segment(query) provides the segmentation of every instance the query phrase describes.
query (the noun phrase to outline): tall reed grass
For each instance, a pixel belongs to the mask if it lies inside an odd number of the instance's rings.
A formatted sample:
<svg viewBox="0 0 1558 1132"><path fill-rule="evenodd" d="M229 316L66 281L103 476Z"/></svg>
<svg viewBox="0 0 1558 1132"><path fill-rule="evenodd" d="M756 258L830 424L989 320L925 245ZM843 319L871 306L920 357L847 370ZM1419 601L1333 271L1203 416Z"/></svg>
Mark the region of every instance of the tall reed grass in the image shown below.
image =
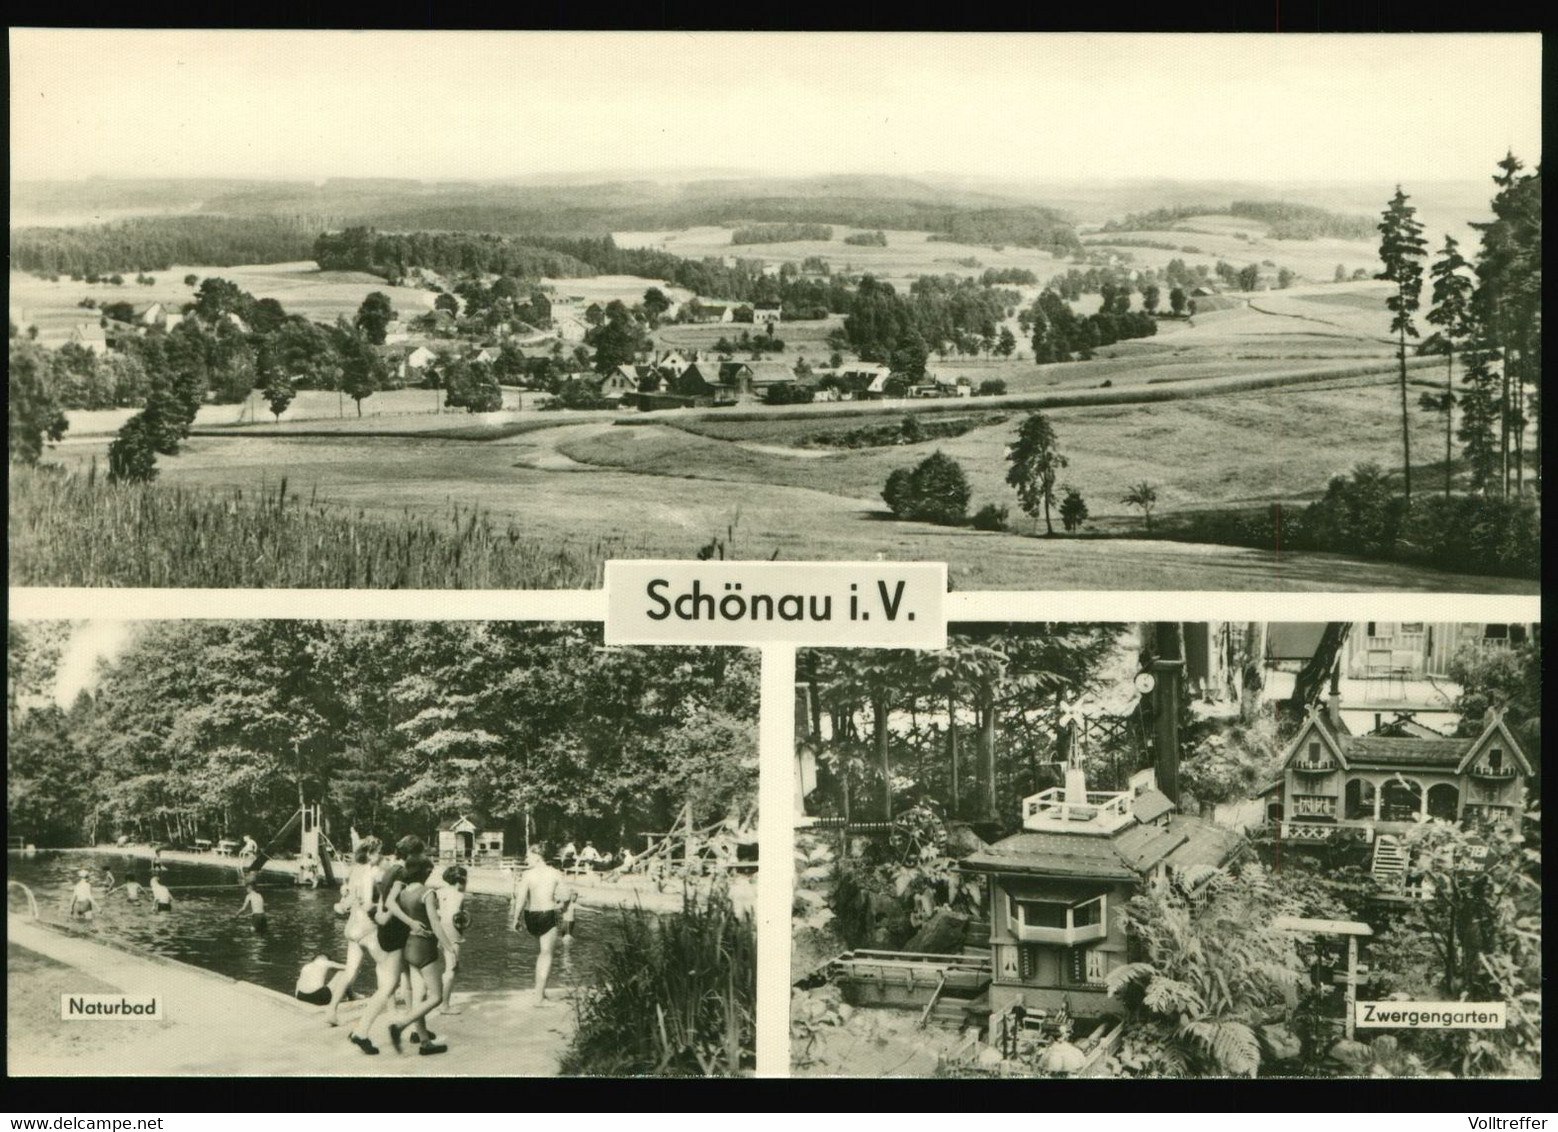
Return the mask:
<svg viewBox="0 0 1558 1132"><path fill-rule="evenodd" d="M57 469L13 465L10 470L9 581L12 586L263 588L588 588L600 585L603 560L622 551L603 541L547 545L509 525L500 527L478 508L453 504L441 519L408 513L382 517L335 507L291 493L285 478L274 488L220 494L160 484L112 485L96 473L69 474Z"/></svg>
<svg viewBox="0 0 1558 1132"><path fill-rule="evenodd" d="M687 892L681 912L655 917L639 906L617 909L608 929L612 934L595 974L595 982L578 1002L578 1029L560 1064L565 1075L738 1076L755 1070L756 930L751 911L736 911L727 892L718 888L704 896Z"/></svg>

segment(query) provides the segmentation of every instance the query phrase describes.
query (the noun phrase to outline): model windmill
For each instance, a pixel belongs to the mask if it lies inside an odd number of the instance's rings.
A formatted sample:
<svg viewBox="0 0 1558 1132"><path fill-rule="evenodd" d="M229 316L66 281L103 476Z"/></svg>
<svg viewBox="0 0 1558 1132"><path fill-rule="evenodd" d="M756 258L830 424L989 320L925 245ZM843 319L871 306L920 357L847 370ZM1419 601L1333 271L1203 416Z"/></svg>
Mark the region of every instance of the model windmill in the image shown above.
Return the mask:
<svg viewBox="0 0 1558 1132"><path fill-rule="evenodd" d="M1083 748L1087 734L1086 719L1082 711L1081 696L1069 703L1062 706L1059 735L1064 737L1060 747L1066 758L1057 761L1063 768L1066 802L1076 804L1086 804L1086 782L1083 758Z"/></svg>

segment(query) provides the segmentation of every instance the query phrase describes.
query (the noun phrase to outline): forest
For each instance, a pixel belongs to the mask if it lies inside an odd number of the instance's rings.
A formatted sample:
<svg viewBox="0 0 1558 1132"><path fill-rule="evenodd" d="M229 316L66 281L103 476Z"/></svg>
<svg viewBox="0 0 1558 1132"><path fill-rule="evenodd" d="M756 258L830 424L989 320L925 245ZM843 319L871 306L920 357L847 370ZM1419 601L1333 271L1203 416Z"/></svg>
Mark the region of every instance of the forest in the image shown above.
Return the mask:
<svg viewBox="0 0 1558 1132"><path fill-rule="evenodd" d="M778 224L763 224L740 227L732 232L731 244L752 244L801 241L831 241L833 233L832 227L824 224L806 223L782 223Z"/></svg>
<svg viewBox="0 0 1558 1132"><path fill-rule="evenodd" d="M526 278L587 276L595 273L594 267L568 254L520 240L472 232L416 232L393 234L352 226L341 231L320 233L312 244L311 255L322 270L357 271L381 275L392 283L399 283L412 268L423 268L442 273L511 275Z"/></svg>
<svg viewBox="0 0 1558 1132"><path fill-rule="evenodd" d="M1375 234L1375 222L1371 217L1342 214L1310 205L1284 201L1236 200L1225 206L1196 204L1169 206L1139 213L1131 213L1118 220L1107 220L1102 229L1104 233L1169 230L1196 216L1226 215L1262 221L1269 225L1268 235L1275 239L1306 240L1325 238L1353 241L1369 241Z"/></svg>
<svg viewBox="0 0 1558 1132"><path fill-rule="evenodd" d="M74 628L64 621L9 624L8 828L43 846L87 845L124 835L173 841L278 829L303 798L323 803L333 829L426 834L440 821L463 812L522 841L528 819L532 837L594 839L598 845L642 847L641 833L665 830L686 802L700 824L756 801L758 669L755 653L730 648L603 648L599 625L560 623L194 621L139 624L121 653L105 663L95 681L64 707L52 702L59 665Z"/></svg>
<svg viewBox="0 0 1558 1132"><path fill-rule="evenodd" d="M10 237L11 269L51 276L81 277L112 272L167 270L172 265L228 266L312 259L316 234L331 223L328 218L308 215L239 217L198 215L135 218L97 226L54 228L37 227L12 229Z"/></svg>
<svg viewBox="0 0 1558 1132"><path fill-rule="evenodd" d="M869 275L862 278L847 309L848 313L842 332L846 342L863 360L891 362L893 369L916 379L924 374L927 352L951 345L970 353L978 349L977 343L998 341L1000 325L1019 299L1016 292L985 286L973 280L949 276L921 276L912 282L908 295L900 294L893 285Z"/></svg>

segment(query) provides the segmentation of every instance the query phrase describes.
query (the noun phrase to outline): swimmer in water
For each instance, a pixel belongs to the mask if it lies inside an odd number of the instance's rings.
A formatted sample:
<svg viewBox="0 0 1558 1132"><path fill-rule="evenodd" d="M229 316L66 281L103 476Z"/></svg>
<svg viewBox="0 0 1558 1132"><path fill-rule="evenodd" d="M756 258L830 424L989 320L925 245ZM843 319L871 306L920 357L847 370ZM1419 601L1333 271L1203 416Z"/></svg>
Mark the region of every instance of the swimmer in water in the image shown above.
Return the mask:
<svg viewBox="0 0 1558 1132"><path fill-rule="evenodd" d="M128 900L133 903L138 902L142 891L142 886L137 880L132 877L127 880L123 887L123 890Z"/></svg>
<svg viewBox="0 0 1558 1132"><path fill-rule="evenodd" d="M82 869L77 872L77 880L71 892L69 907L71 916L86 919L91 919L96 909L95 900L87 870Z"/></svg>
<svg viewBox="0 0 1558 1132"><path fill-rule="evenodd" d="M246 896L240 908L235 915L242 915L247 911L251 916L251 925L256 933L265 933L268 926L266 915L264 899L257 889L256 885L251 881L246 886Z"/></svg>
<svg viewBox="0 0 1558 1132"><path fill-rule="evenodd" d="M162 880L160 875L153 874L150 879L149 887L154 903L154 913L172 912L173 907L173 900L171 893Z"/></svg>

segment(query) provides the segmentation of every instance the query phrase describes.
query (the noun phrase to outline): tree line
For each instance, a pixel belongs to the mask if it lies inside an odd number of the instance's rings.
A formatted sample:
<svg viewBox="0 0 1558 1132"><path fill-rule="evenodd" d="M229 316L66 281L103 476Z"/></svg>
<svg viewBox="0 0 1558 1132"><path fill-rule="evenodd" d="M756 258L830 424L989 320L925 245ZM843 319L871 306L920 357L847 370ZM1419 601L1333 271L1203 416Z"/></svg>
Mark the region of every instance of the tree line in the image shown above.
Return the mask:
<svg viewBox="0 0 1558 1132"><path fill-rule="evenodd" d="M950 276L922 276L912 282L908 295L900 294L893 285L866 274L854 292L841 332L841 345L846 345L865 361L889 363L894 371L915 380L923 377L929 352L951 345L963 352L975 352L987 341L998 351L1002 346L1001 325L1016 299L1016 293L984 286L975 280ZM1006 353L1016 346L1014 336Z"/></svg>
<svg viewBox="0 0 1558 1132"><path fill-rule="evenodd" d="M244 217L195 215L134 218L102 225L59 228L20 228L10 232L11 269L57 277L82 278L116 272L166 270L174 264L224 266L295 261L312 258L315 238L324 223L316 216L262 216Z"/></svg>
<svg viewBox="0 0 1558 1132"><path fill-rule="evenodd" d="M303 801L322 803L340 844L348 827L390 835L430 832L438 822L464 813L521 841L528 826L533 836L584 838L641 849L643 832L663 832L690 801L696 822L708 824L756 800L756 655L736 648L603 649L598 625L558 623L232 621L145 623L92 687L63 707L47 702L67 630L47 623L11 624L7 659L25 682L13 692L8 749L8 825L42 846L89 844L123 834L153 839L252 834L263 843Z"/></svg>
<svg viewBox="0 0 1558 1132"><path fill-rule="evenodd" d="M733 230L731 240L733 245L805 241L831 241L834 229L827 224L807 223L770 223L744 226Z"/></svg>
<svg viewBox="0 0 1558 1132"><path fill-rule="evenodd" d="M1108 220L1103 227L1104 232L1152 231L1170 229L1185 220L1203 215L1227 215L1259 220L1267 224L1269 237L1275 239L1306 240L1325 238L1355 241L1368 240L1374 233L1373 221L1368 217L1342 214L1312 205L1280 201L1236 200L1225 206L1192 204L1169 206L1127 215L1119 220Z"/></svg>
<svg viewBox="0 0 1558 1132"><path fill-rule="evenodd" d="M595 273L592 267L565 252L509 237L469 232L430 232L386 233L365 227L351 227L340 231L317 234L310 253L322 270L360 271L380 275L393 284L401 282L413 268L453 274L492 274L525 278L589 276Z"/></svg>
<svg viewBox="0 0 1558 1132"><path fill-rule="evenodd" d="M1460 439L1470 493L1518 500L1541 489L1541 172L1522 174L1523 164L1511 153L1499 162L1491 208L1495 219L1471 225L1481 233L1480 248L1471 262L1461 255L1458 242L1449 235L1429 270L1432 303L1425 320L1437 329L1424 339L1414 319L1422 306L1427 245L1411 199L1399 186L1378 224L1382 270L1376 277L1393 285L1385 301L1397 346L1402 432L1402 497L1407 507L1413 499L1410 410L1407 386L1407 352L1442 354L1446 360L1445 391L1420 397L1417 407L1443 416L1445 437L1444 496L1449 499L1454 489L1452 437ZM1532 423L1536 426L1528 470L1526 432ZM1458 389L1455 379L1455 356L1463 365Z"/></svg>

